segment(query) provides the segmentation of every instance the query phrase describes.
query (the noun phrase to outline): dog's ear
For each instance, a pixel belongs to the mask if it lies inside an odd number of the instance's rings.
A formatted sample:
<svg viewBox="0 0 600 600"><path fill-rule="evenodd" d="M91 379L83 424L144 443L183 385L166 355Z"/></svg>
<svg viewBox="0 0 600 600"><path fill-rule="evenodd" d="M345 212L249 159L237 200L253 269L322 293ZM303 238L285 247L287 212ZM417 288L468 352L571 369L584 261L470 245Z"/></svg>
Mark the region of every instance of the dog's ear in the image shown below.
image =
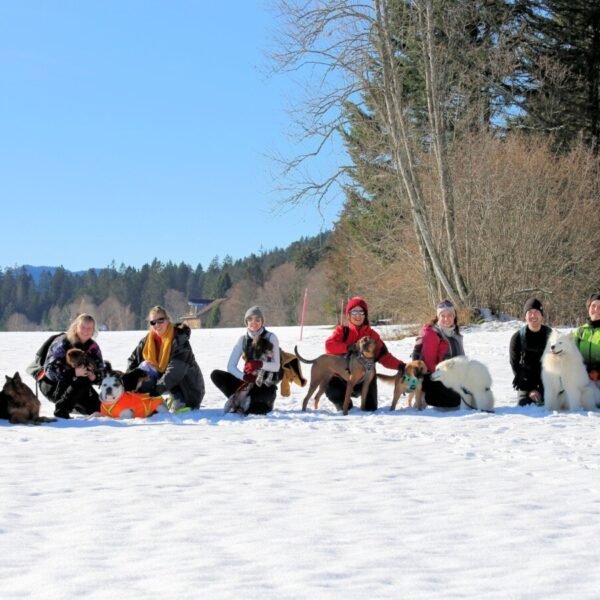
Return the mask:
<svg viewBox="0 0 600 600"><path fill-rule="evenodd" d="M405 374L411 377L415 376L415 366L413 362L411 362L406 365L404 370Z"/></svg>

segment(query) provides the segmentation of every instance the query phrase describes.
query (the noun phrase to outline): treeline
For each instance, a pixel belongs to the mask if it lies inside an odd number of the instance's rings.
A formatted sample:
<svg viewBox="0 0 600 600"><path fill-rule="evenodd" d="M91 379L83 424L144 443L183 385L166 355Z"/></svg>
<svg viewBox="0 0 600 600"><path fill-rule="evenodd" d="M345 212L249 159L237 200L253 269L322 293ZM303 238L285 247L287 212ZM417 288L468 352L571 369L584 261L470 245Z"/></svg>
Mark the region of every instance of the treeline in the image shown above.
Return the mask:
<svg viewBox="0 0 600 600"><path fill-rule="evenodd" d="M426 316L439 298L448 298L467 309L485 307L518 315L526 297L535 294L545 301L549 318L566 323L583 318L583 300L600 286L597 251L600 246L600 186L598 148L600 129L600 2L596 0L374 0L358 4L349 0L281 2L284 37L277 59L282 70L314 76L313 94L300 114L300 130L315 139L317 153L332 135L341 135L350 158L347 165L320 181L302 181L288 201L297 203L309 198L321 203L336 180L346 193L345 209L334 231L328 266L334 296L349 289L369 297L374 308L386 308L402 321ZM306 172L311 150L289 160L286 173Z"/></svg>
<svg viewBox="0 0 600 600"><path fill-rule="evenodd" d="M42 271L37 282L31 272L24 267L0 270L0 329L11 330L64 329L77 313L90 311L96 318L98 323L112 330L144 328L148 309L155 304L164 304L175 319L189 312L188 298L225 298L242 283L253 288L256 293L266 285L274 274L286 264L299 272L309 273L322 260L326 250L329 233L311 238L303 238L284 249L277 249L233 261L230 256L214 257L205 270L200 263L195 267L185 263L161 262L158 258L138 269L123 265L117 268L115 264L103 269L91 269L82 273L74 273L62 267ZM220 309L208 316L208 326L223 325Z"/></svg>

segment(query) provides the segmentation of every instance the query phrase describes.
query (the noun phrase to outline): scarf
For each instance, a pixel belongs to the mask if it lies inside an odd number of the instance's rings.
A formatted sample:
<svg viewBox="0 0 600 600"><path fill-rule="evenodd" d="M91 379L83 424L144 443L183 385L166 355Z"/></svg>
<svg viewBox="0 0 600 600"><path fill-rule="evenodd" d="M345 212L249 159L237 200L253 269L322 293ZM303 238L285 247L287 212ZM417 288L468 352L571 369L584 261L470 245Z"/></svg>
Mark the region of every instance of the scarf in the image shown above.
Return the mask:
<svg viewBox="0 0 600 600"><path fill-rule="evenodd" d="M158 349L154 337L153 331L147 335L144 347L142 353L143 359L158 369L161 374L165 372L169 363L173 339L175 334L173 324L169 322L164 334L160 338L160 349Z"/></svg>

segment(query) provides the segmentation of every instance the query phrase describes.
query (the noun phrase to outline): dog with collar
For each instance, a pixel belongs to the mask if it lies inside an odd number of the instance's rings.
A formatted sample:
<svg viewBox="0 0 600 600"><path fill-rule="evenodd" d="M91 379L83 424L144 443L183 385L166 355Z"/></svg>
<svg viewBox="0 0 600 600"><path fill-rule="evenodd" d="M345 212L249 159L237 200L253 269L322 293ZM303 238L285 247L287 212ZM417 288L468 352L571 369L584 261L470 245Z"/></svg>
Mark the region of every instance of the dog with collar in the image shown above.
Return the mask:
<svg viewBox="0 0 600 600"><path fill-rule="evenodd" d="M377 345L375 339L369 336L365 336L356 343L356 348L345 355L324 354L312 360L305 359L299 355L297 345L294 349L295 354L301 362L312 364L311 371L311 380L309 388L303 401L302 410L306 411L310 399L314 392L318 389L314 402L314 408L317 409L320 398L332 377L337 376L346 381L346 392L343 405L343 414L347 416L349 408L351 396L353 389L357 384L362 383L361 394L361 410L365 411L367 393L370 385L375 375L375 369L374 364Z"/></svg>
<svg viewBox="0 0 600 600"><path fill-rule="evenodd" d="M101 380L100 389L101 415L117 419L138 418L145 418L160 412L169 412L162 396L153 397L149 395L131 391L126 391L123 382L121 373L117 371L111 371Z"/></svg>
<svg viewBox="0 0 600 600"><path fill-rule="evenodd" d="M393 398L390 410L395 411L400 396L406 393L408 394L408 407L411 408L414 400L416 409L422 410L425 406L422 390L422 385L424 377L428 372L427 365L421 360L414 360L405 365L404 373L399 372L394 375L389 375L377 373L377 378L383 381L394 384Z"/></svg>

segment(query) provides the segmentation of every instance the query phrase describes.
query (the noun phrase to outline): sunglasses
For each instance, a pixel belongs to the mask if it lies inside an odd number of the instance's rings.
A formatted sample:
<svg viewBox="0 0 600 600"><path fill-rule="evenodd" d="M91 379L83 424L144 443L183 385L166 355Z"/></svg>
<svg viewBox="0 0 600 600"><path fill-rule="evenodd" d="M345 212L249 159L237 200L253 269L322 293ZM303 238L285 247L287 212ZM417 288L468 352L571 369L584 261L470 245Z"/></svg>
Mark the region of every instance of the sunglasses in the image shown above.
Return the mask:
<svg viewBox="0 0 600 600"><path fill-rule="evenodd" d="M364 316L365 314L366 313L362 310L358 309L354 309L350 311L351 316L352 315L357 315Z"/></svg>
<svg viewBox="0 0 600 600"><path fill-rule="evenodd" d="M161 324L167 320L165 317L162 317L152 320L149 321L150 325L153 326L158 325L156 324Z"/></svg>

